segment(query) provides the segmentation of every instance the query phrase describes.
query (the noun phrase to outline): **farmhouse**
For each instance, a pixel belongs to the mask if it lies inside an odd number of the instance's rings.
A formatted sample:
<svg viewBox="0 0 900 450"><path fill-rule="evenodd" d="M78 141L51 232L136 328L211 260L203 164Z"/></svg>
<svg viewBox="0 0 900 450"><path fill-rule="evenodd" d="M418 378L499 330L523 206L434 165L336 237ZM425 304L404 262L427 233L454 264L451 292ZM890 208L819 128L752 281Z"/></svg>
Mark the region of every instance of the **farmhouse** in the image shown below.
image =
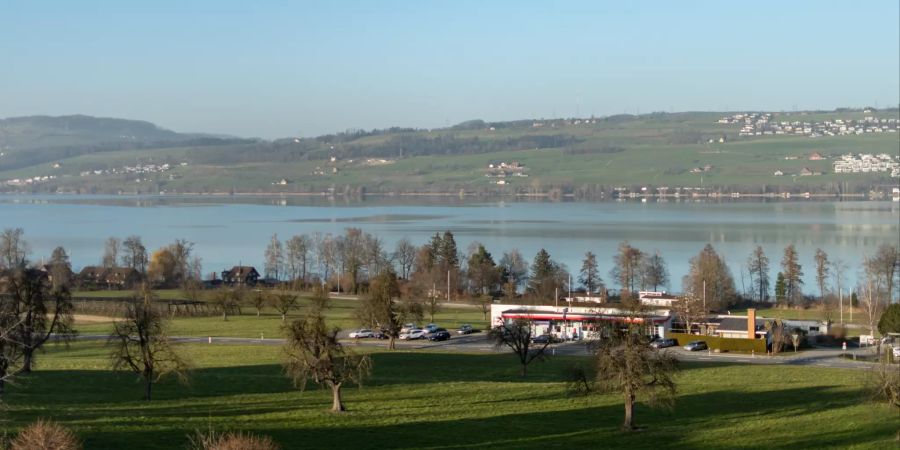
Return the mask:
<svg viewBox="0 0 900 450"><path fill-rule="evenodd" d="M135 269L128 267L117 267L87 266L82 269L78 276L78 281L84 286L101 287L121 289L129 289L135 286L142 278L140 273Z"/></svg>
<svg viewBox="0 0 900 450"><path fill-rule="evenodd" d="M253 266L233 266L230 270L226 270L221 273L222 283L232 286L237 285L245 285L252 286L256 284L260 276L259 272Z"/></svg>

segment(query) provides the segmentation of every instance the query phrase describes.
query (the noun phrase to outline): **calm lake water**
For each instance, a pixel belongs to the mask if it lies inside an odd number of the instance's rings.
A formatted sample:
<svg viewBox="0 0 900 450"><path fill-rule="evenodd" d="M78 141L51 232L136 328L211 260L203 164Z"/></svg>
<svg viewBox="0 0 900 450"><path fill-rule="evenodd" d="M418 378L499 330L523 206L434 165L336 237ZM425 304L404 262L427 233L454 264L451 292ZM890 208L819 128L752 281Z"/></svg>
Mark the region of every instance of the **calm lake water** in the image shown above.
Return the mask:
<svg viewBox="0 0 900 450"><path fill-rule="evenodd" d="M264 250L273 232L283 239L295 234L320 232L338 234L348 227L359 227L382 238L389 249L405 235L418 245L426 242L433 233L452 230L462 251L474 241L483 243L498 261L504 250L518 248L529 261L542 246L575 273L586 250L596 253L606 280L618 242L625 240L647 252L659 251L668 263L672 281L668 289L680 292L682 276L687 272L688 260L710 242L727 258L739 290L748 255L756 245L762 245L769 256L774 279L784 246L793 242L798 248L804 270L807 291L815 291L813 253L822 247L832 259L840 258L849 264L848 285L854 283L861 259L883 243L900 244L900 204L891 202L807 202L661 203L619 202L591 203L509 202L457 203L447 200L416 199L414 204L389 199L354 203L332 202L319 198L270 198L74 197L0 196L0 228L23 227L35 261L48 256L57 244L67 248L75 268L99 263L106 237L139 234L151 250L182 237L194 243L205 274L241 263L262 268Z"/></svg>

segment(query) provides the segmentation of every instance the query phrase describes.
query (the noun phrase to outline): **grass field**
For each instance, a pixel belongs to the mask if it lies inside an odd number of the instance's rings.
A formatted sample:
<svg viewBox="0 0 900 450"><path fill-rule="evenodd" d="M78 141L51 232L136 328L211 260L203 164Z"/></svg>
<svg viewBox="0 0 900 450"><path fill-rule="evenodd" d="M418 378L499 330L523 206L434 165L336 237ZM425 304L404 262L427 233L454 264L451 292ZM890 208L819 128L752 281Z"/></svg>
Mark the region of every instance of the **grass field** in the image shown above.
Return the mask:
<svg viewBox="0 0 900 450"><path fill-rule="evenodd" d="M375 375L363 389L347 388L344 397L350 411L342 416L329 413L330 393L315 389L299 393L281 373L279 347L183 345L194 367L190 384L184 387L168 380L158 385L153 402L138 401L142 389L131 374L109 372L105 349L101 344L80 342L67 349L52 347L39 359L39 370L11 387L6 395L2 426L8 433L37 418L52 418L74 429L88 449L183 449L194 430L241 430L270 435L286 449L305 448L379 449L386 448L453 449L486 448L522 449L571 448L897 448L893 438L900 421L895 410L868 403L863 390L867 374L861 371L798 367L687 364L679 377L678 403L671 413L638 406L635 420L646 429L628 435L616 431L623 415L619 395L569 396L560 380L560 371L574 359L560 357L541 364L535 363L527 379L518 378L515 357L505 354L374 353Z"/></svg>
<svg viewBox="0 0 900 450"><path fill-rule="evenodd" d="M828 157L857 152L897 154L896 133L869 133L864 135L812 138L800 136L763 136L737 138L738 126L713 123L725 114L691 112L657 116L641 116L619 121L555 128L532 128L529 124L498 128L426 130L365 137L352 142L352 146L363 148L378 146L401 134L430 140L445 135L482 140L488 142L534 136L568 136L580 141L565 148L517 148L480 154L436 154L400 158L401 148L395 156L381 155L395 163L382 165L363 164L364 158L342 158L333 164L317 156L308 160L240 158L240 162L222 163L229 155L254 153L254 144L231 144L218 147L192 147L113 151L60 159L61 167L52 168L46 163L0 172L0 180L56 174L52 186L89 192L98 188L103 192L249 192L320 192L327 189L364 186L369 192L443 192L501 190L508 191L533 187L541 190L548 186L615 185L697 186L790 187L800 186L815 191L843 182L853 185L896 184L885 174L832 174L832 160L810 161L805 157L816 151ZM165 174L147 175L139 184L131 174L78 176L83 171L118 168L147 160L152 153L155 162L166 161L176 166ZM507 178L508 186L492 186L484 171L489 162L516 160L528 167L528 178ZM861 113L839 113L780 115L778 120L815 121L858 118ZM712 139L727 134L728 142L679 144L675 136L686 129ZM820 176L794 177L804 167L825 174ZM691 173L691 168L712 165L710 172ZM622 151L607 154L600 150L615 146ZM283 177L291 182L286 186L272 185ZM773 177L775 170L783 170L787 176ZM896 113L877 113L882 117L896 117ZM324 168L325 174L314 175L316 168Z"/></svg>
<svg viewBox="0 0 900 450"><path fill-rule="evenodd" d="M230 315L226 322L221 315L182 317L173 319L170 324L170 334L174 336L219 337L269 338L280 337L283 323L280 314L270 307L264 308L261 315L257 317L255 308L243 306L241 315ZM435 323L449 329L456 328L463 324L470 324L477 328L483 328L488 324L481 310L462 306L458 307L443 307L435 316ZM327 317L329 324L347 330L361 327L355 314L359 304L359 300L331 299ZM78 324L78 330L83 334L108 334L111 330L111 322ZM300 298L300 307L289 314L288 319L301 315L310 307L312 301L307 298ZM182 298L178 290L160 290L155 292L161 299ZM112 297L130 294L122 291L95 291L93 297ZM427 314L420 326L430 321Z"/></svg>

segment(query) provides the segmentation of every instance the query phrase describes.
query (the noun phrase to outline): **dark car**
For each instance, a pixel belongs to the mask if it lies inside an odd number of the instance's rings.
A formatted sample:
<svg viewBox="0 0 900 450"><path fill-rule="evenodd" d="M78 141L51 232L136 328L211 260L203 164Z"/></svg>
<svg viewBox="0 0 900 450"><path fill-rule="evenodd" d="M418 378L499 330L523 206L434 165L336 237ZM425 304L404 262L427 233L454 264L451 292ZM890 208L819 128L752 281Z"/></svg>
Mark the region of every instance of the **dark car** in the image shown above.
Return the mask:
<svg viewBox="0 0 900 450"><path fill-rule="evenodd" d="M673 339L668 339L663 338L652 341L650 344L651 347L656 348L664 348L676 346L678 345L677 340Z"/></svg>
<svg viewBox="0 0 900 450"><path fill-rule="evenodd" d="M441 328L436 330L429 335L429 340L434 341L442 341L450 339L451 335L447 330Z"/></svg>
<svg viewBox="0 0 900 450"><path fill-rule="evenodd" d="M535 344L542 344L555 343L560 341L559 339L553 336L549 335L541 335L532 338L531 341Z"/></svg>
<svg viewBox="0 0 900 450"><path fill-rule="evenodd" d="M470 334L474 332L474 330L472 326L468 324L463 324L457 331L457 333L463 335Z"/></svg>
<svg viewBox="0 0 900 450"><path fill-rule="evenodd" d="M708 349L707 342L700 340L696 341L693 341L684 346L684 350L691 351L695 351L704 350Z"/></svg>

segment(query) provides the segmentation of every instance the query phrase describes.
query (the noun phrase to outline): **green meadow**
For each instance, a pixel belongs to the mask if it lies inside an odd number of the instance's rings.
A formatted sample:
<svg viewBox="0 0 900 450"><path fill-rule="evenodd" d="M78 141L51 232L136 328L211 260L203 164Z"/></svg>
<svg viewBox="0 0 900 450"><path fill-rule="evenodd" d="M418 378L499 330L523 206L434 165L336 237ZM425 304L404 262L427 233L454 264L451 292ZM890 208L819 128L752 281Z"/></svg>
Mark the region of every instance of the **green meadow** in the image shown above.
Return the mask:
<svg viewBox="0 0 900 450"><path fill-rule="evenodd" d="M361 388L346 388L344 395L349 412L338 415L328 412L331 393L313 388L300 392L284 376L280 365L282 354L278 346L209 345L181 344L193 367L189 384L181 385L166 379L156 387L154 401L140 401L142 390L133 374L109 371L108 349L98 342L79 342L67 348L52 345L40 357L37 371L16 381L3 396L2 427L8 434L38 418L51 418L75 430L87 449L184 449L195 430L239 430L272 436L283 448L400 449L695 448L896 448L895 434L900 422L896 410L869 402L865 389L868 374L864 371L805 367L685 363L678 379L678 401L672 412L637 406L636 421L643 429L629 434L618 431L623 412L620 395L610 394L583 397L570 395L560 377L565 367L581 358L559 357L533 365L527 378L519 378L515 358L509 354L455 354L399 351L374 353L374 376Z"/></svg>

